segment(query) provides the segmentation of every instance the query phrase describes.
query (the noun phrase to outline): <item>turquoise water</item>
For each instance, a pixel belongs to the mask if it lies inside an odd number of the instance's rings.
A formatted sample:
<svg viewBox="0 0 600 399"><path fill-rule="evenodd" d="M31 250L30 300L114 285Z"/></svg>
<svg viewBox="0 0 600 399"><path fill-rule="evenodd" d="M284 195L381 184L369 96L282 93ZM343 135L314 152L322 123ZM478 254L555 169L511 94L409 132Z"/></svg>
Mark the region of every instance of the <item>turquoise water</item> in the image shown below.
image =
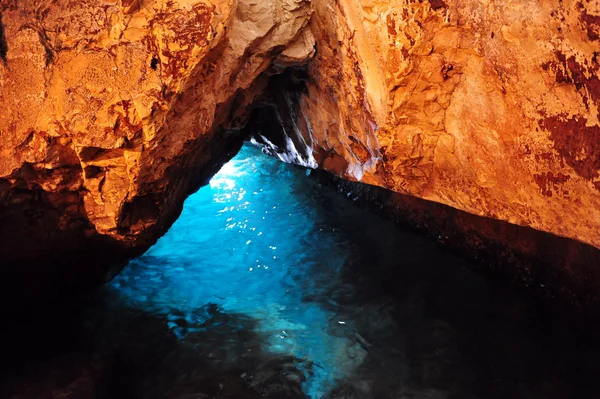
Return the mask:
<svg viewBox="0 0 600 399"><path fill-rule="evenodd" d="M186 322L199 323L193 311L209 303L218 305L223 312L242 313L258 321L257 330L265 339L263 352L289 355L305 360L312 365L311 375L302 387L312 397L320 397L325 394L332 380L349 376L361 359L349 359L345 351L354 344L345 337L328 334L329 324L337 323L341 326L351 322L342 314L337 314L334 298L326 298L326 292L339 283L341 269L350 254L347 242L340 231L326 222L318 209L319 187L302 176L305 172L263 155L253 147L245 146L236 157L222 168L209 184L187 200L182 215L167 234L143 256L134 262L110 284L133 307L142 307L151 311L168 313L176 308L178 314L168 323L174 334L185 340L185 329L178 326L176 319L180 313L194 315ZM307 300L309 294L329 303L325 306L319 301Z"/></svg>
<svg viewBox="0 0 600 399"><path fill-rule="evenodd" d="M475 271L465 260L444 251L427 239L355 207L352 201L306 177L308 171L282 163L247 145L209 183L186 201L183 213L167 234L105 287L77 301L70 300L0 331L0 398L182 399L197 398L483 398L570 398L599 397L599 342L587 342L542 312L535 301Z"/></svg>

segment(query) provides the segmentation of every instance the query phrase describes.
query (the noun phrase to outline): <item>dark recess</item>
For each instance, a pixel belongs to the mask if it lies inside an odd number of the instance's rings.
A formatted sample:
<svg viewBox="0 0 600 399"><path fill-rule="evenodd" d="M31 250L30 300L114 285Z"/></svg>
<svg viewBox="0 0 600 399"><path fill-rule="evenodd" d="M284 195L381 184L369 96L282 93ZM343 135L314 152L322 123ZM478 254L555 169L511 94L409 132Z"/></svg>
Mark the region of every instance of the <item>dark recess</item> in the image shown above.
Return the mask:
<svg viewBox="0 0 600 399"><path fill-rule="evenodd" d="M5 62L7 61L7 57L8 47L7 43L4 29L4 25L2 19L3 15L0 11L0 58Z"/></svg>
<svg viewBox="0 0 600 399"><path fill-rule="evenodd" d="M442 0L429 0L430 5L433 10L438 10L442 8L447 8L447 7L446 3Z"/></svg>
<svg viewBox="0 0 600 399"><path fill-rule="evenodd" d="M306 152L305 142L310 138L302 137L298 134L298 120L297 109L301 96L306 93L306 82L309 78L306 67L287 68L283 73L272 76L266 90L254 104L252 113L245 128L246 134L253 137L259 145L263 147L263 152L273 156L287 152L287 140L291 139L300 156L306 163L310 157ZM268 144L267 139L274 147Z"/></svg>
<svg viewBox="0 0 600 399"><path fill-rule="evenodd" d="M383 188L345 180L323 170L313 170L309 175L321 184L335 188L360 207L371 211L433 239L443 248L470 260L473 269L486 274L493 280L502 281L540 301L542 306L550 317L593 337L600 328L600 299L598 286L600 279L598 268L600 261L600 250L587 244L503 221L470 214L445 205L397 193Z"/></svg>

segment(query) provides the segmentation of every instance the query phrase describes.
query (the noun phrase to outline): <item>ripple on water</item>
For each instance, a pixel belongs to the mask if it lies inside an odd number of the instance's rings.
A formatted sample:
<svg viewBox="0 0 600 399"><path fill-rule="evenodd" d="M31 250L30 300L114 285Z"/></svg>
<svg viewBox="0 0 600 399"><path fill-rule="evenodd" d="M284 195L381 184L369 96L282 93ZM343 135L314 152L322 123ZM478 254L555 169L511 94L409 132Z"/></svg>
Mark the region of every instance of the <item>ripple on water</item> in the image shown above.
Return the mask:
<svg viewBox="0 0 600 399"><path fill-rule="evenodd" d="M131 306L169 314L174 311L189 312L211 303L219 306L223 311L248 315L257 321L256 331L264 338L263 351L308 360L312 365L305 387L308 394L325 391L333 376L342 377L351 371L360 356L350 360L344 355L347 337L328 334L330 319L335 318L335 311L329 308L333 300L322 296L319 292L336 284L341 268L347 260L344 237L327 224L316 208L318 188L304 177L304 172L264 156L252 147L244 147L238 156L223 167L208 185L186 201L182 215L167 234L143 256L136 260L111 284ZM330 303L322 307L321 299Z"/></svg>
<svg viewBox="0 0 600 399"><path fill-rule="evenodd" d="M62 307L38 317L32 325L5 330L2 342L10 342L2 370L0 397L26 398L53 397L88 398L251 398L255 397L336 398L566 398L599 393L598 345L548 333L553 323L540 315L536 304L493 283L467 267L464 261L440 250L432 242L354 207L352 203L305 177L305 171L263 155L256 149L247 145L209 183L186 201L182 215L165 236L90 300Z"/></svg>

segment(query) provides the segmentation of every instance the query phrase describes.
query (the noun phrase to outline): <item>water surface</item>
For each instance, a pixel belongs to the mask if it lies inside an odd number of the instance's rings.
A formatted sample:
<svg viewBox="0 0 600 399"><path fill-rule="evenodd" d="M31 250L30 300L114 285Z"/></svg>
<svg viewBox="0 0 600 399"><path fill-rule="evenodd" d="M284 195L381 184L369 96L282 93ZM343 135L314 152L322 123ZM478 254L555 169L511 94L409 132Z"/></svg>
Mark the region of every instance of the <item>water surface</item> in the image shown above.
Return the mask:
<svg viewBox="0 0 600 399"><path fill-rule="evenodd" d="M247 146L204 187L186 201L181 217L158 243L130 265L114 280L90 298L61 305L30 320L12 324L3 334L4 350L0 396L12 398L375 398L547 398L598 397L598 345L576 339L574 332L541 314L537 303L476 272L466 261L438 248L435 243L357 208L346 199L306 177L306 171L264 156L257 149Z"/></svg>

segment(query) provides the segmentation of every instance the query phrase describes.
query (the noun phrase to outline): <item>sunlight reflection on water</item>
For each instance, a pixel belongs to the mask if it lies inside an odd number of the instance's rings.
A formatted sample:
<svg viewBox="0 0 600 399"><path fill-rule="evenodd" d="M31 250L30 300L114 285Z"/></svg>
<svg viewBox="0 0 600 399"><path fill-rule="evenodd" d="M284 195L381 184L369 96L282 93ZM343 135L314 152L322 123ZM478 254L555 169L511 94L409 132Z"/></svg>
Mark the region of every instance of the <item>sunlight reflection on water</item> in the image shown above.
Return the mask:
<svg viewBox="0 0 600 399"><path fill-rule="evenodd" d="M125 300L129 307L156 315L166 315L169 329L183 343L192 342L191 350L212 358L211 341L223 346L215 363L251 368L239 374L253 386L284 386L270 397L288 397L293 390L285 384L301 386L305 396L316 398L470 398L523 397L566 398L576 385L564 383L573 376L554 366L577 361L570 348L546 340L531 317L538 314L535 303L496 287L482 275L471 271L464 260L440 250L435 243L358 208L304 176L305 171L261 154L257 149L246 145L207 185L187 200L182 214L172 229L144 255L133 262L109 285L120 302ZM239 363L245 355L238 346L249 339L262 355L249 362ZM273 383L273 376L282 376L286 383ZM225 318L228 328L220 328Z"/></svg>
<svg viewBox="0 0 600 399"><path fill-rule="evenodd" d="M245 145L238 156L223 167L209 184L187 200L182 215L165 236L142 257L135 261L111 284L135 306L147 307L168 314L174 307L179 311L193 310L209 303L217 304L225 311L247 314L259 320L258 331L269 338L265 343L268 352L292 355L312 362L312 375L305 385L305 391L313 397L322 396L334 379L344 376L360 363L360 358L348 359L344 349L348 344L346 337L331 336L327 332L328 322L336 313L322 307L317 301L304 301L305 287L310 287L313 276L309 272L316 263L326 264L331 285L335 284L336 273L346 260L343 239L331 229L323 228L315 211L314 192L303 187L310 182L301 176L302 172L269 157L260 155L257 149Z"/></svg>
<svg viewBox="0 0 600 399"><path fill-rule="evenodd" d="M305 176L305 171L282 163L247 145L209 183L186 201L182 215L163 238L144 255L133 261L117 278L79 302L71 299L29 316L30 321L0 329L0 398L23 399L54 398L93 399L283 398L366 399L393 398L413 399L600 398L599 344L582 340L568 328L556 328L556 320L542 313L538 303L472 270L465 260L441 250L434 242L363 210Z"/></svg>

